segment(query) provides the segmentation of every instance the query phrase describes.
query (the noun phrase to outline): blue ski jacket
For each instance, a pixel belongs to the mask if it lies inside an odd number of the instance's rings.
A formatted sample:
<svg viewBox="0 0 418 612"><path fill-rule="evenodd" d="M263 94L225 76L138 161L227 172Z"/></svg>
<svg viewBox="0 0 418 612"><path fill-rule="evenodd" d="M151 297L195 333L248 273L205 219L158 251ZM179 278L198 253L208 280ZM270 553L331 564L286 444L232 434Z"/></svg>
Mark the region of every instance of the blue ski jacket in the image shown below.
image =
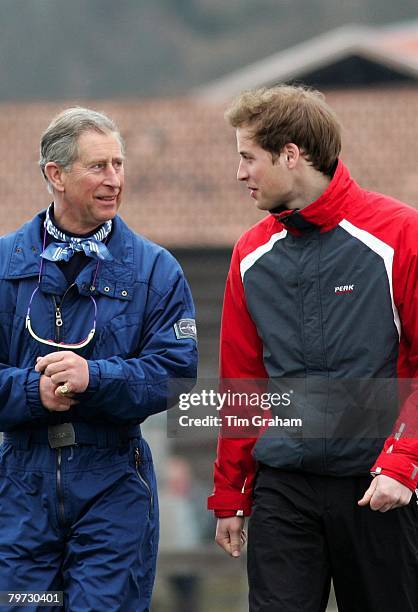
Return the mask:
<svg viewBox="0 0 418 612"><path fill-rule="evenodd" d="M93 341L76 352L88 361L90 379L87 390L78 396L79 403L64 413L50 412L42 406L39 394L39 374L34 369L36 358L58 350L33 339L26 328L26 315L31 296L38 283L44 210L16 231L0 239L0 430L4 431L55 424L61 421L127 425L141 423L150 415L166 409L170 379L194 379L196 375L197 353L193 306L190 290L178 263L166 250L131 231L119 216L115 218L111 237L107 245L115 260L101 262L93 287L96 260L91 260L78 275L70 290L64 275L55 262L45 261L39 291L35 294L31 308L31 326L39 337L69 343L76 343L86 337L93 326L94 306L90 296L94 296L97 303L97 326ZM58 328L56 324L56 304L62 298L59 307L63 324Z"/></svg>

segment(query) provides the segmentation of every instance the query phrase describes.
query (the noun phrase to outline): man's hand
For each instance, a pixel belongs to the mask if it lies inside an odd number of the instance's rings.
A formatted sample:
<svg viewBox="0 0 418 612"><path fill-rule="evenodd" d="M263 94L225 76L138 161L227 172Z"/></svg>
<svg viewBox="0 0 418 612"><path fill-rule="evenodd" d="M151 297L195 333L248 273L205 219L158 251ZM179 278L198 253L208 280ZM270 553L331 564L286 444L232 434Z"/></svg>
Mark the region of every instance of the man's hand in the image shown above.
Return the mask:
<svg viewBox="0 0 418 612"><path fill-rule="evenodd" d="M70 397L61 395L56 393L57 387L48 376L41 375L40 379L39 388L40 399L43 406L50 411L67 411L70 407L78 402Z"/></svg>
<svg viewBox="0 0 418 612"><path fill-rule="evenodd" d="M61 385L66 385L67 389L67 393L81 393L85 391L89 382L89 371L87 361L83 358L70 351L62 351L49 354L46 356L38 358L36 363L35 370L42 373L49 378L56 387L55 395L62 398L60 391Z"/></svg>
<svg viewBox="0 0 418 612"><path fill-rule="evenodd" d="M244 528L245 519L242 517L233 516L235 517L222 518L218 519L215 540L217 544L233 557L239 557L240 555L241 547L245 545L247 537Z"/></svg>
<svg viewBox="0 0 418 612"><path fill-rule="evenodd" d="M372 482L362 498L358 503L361 507L370 504L371 509L375 511L385 512L389 510L404 506L409 503L412 496L412 491L404 485L391 477L382 474L373 478Z"/></svg>

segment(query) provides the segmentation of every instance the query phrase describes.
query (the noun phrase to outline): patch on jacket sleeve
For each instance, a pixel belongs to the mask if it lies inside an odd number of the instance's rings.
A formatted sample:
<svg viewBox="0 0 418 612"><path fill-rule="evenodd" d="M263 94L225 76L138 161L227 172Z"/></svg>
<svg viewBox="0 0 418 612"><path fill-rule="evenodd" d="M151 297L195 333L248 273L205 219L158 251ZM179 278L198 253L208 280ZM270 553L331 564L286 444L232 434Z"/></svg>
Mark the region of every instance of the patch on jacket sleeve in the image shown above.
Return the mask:
<svg viewBox="0 0 418 612"><path fill-rule="evenodd" d="M189 338L193 339L197 342L197 332L196 323L194 319L188 318L184 318L186 319L181 319L174 324L174 328L177 339Z"/></svg>

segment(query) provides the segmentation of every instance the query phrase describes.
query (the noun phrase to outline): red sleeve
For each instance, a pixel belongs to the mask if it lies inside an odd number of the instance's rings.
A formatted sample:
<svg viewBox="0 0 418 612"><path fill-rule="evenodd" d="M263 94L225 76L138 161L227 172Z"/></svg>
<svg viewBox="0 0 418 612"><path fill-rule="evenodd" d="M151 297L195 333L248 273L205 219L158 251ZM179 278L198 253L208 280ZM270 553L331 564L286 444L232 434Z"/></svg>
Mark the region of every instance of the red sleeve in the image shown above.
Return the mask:
<svg viewBox="0 0 418 612"><path fill-rule="evenodd" d="M410 223L406 223L398 252L395 252L393 264L393 286L394 300L398 311L401 324L401 338L399 350L399 364L398 371L400 379L404 378L405 388L408 384L408 392L402 404L399 417L396 423L393 433L386 441L383 449L372 469L373 474L383 473L397 480L412 490L418 488L418 216L414 215ZM405 396L402 379L400 381L401 390Z"/></svg>
<svg viewBox="0 0 418 612"><path fill-rule="evenodd" d="M221 329L220 352L220 379L235 379L239 378L262 379L268 377L262 359L263 347L255 326L248 312L240 272L240 259L238 247L235 247L227 280L224 298ZM208 500L208 508L214 510L217 516L231 516L241 509L245 515L251 514L252 490L256 466L252 453L256 438L227 438L219 435L216 461L214 467L214 491Z"/></svg>

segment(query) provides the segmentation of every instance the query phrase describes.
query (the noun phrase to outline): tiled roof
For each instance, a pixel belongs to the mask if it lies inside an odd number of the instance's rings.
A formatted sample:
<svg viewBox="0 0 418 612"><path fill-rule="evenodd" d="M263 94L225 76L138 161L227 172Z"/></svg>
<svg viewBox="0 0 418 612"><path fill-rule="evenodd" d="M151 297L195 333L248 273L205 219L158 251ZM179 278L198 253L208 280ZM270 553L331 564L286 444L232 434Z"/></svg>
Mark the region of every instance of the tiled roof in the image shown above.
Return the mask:
<svg viewBox="0 0 418 612"><path fill-rule="evenodd" d="M119 125L127 143L126 188L121 214L135 230L160 243L169 246L230 246L244 230L261 218L246 190L236 182L237 155L233 130L224 123L222 108L187 99L147 100L135 101L91 101L88 105L108 113ZM367 188L384 192L418 206L417 161L418 123L417 119L418 89L405 89L332 92L327 95L327 99L340 116L344 127L342 157L357 180ZM0 188L2 217L1 234L11 231L48 204L50 198L37 166L39 136L55 113L76 103L70 100L59 104L0 104L1 161L0 170Z"/></svg>

